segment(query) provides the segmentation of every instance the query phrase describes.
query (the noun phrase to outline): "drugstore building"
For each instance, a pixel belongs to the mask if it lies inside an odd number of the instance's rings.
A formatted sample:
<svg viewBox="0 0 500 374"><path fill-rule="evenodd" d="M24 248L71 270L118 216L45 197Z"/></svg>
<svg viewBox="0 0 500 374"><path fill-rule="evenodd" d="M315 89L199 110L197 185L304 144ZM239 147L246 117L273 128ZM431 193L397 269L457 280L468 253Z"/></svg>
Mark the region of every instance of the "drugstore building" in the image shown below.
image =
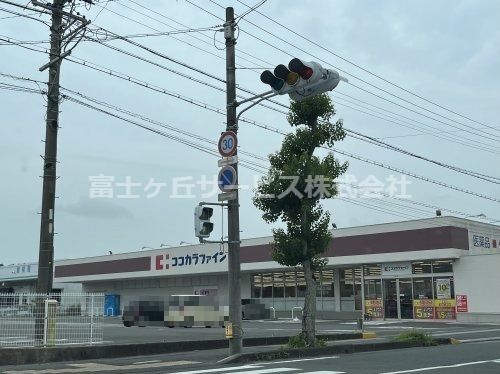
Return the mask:
<svg viewBox="0 0 500 374"><path fill-rule="evenodd" d="M428 219L337 229L332 231L334 238L325 254L329 264L321 271L314 274L317 281L317 310L320 318L347 318L367 314L379 319L432 319L474 322L500 322L500 270L500 226L454 217L437 217ZM84 291L118 295L121 308L130 301L145 295L202 294L217 295L221 303L227 305L228 286L227 277L227 253L216 244L204 244L58 261L55 268L55 282L81 283ZM300 269L282 267L271 259L271 237L242 240L241 255L241 293L243 299L256 299L275 309L278 316L287 317L304 304L305 280Z"/></svg>

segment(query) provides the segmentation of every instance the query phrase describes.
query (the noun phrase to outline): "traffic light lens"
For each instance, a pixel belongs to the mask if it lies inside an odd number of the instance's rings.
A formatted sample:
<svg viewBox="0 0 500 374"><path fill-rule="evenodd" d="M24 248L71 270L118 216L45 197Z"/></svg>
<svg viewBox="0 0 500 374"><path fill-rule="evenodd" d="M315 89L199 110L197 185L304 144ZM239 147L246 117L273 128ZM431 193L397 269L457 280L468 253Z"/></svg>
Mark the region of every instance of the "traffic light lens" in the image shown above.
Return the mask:
<svg viewBox="0 0 500 374"><path fill-rule="evenodd" d="M284 80L274 76L272 72L268 70L266 70L261 74L260 78L263 83L268 84L275 90L278 91L284 86Z"/></svg>
<svg viewBox="0 0 500 374"><path fill-rule="evenodd" d="M296 58L293 58L289 63L289 69L293 72L299 74L302 78L306 80L310 78L313 74L313 69L305 65L300 59Z"/></svg>
<svg viewBox="0 0 500 374"><path fill-rule="evenodd" d="M300 75L302 78L307 80L308 79L313 75L313 69L309 68L310 67L305 67L300 74Z"/></svg>
<svg viewBox="0 0 500 374"><path fill-rule="evenodd" d="M290 72L287 76L286 81L286 83L293 86L294 85L298 82L299 78L299 76L298 74L294 72Z"/></svg>
<svg viewBox="0 0 500 374"><path fill-rule="evenodd" d="M201 234L204 235L209 235L213 230L213 223L209 222L204 222L202 226Z"/></svg>
<svg viewBox="0 0 500 374"><path fill-rule="evenodd" d="M286 80L288 75L290 72L286 66L282 64L279 65L278 64L274 70L274 75L279 78L283 80Z"/></svg>

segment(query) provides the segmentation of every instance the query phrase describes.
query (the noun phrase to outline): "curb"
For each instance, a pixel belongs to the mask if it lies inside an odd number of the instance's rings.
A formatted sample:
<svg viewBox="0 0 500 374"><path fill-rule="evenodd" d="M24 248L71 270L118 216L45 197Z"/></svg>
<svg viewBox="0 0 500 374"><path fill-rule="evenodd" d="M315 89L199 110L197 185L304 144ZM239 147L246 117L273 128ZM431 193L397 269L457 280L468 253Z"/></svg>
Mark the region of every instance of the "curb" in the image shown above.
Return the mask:
<svg viewBox="0 0 500 374"><path fill-rule="evenodd" d="M346 354L362 352L398 349L424 347L425 345L419 342L373 342L375 343L353 344L349 344L335 345L326 347L310 348L287 349L283 349L271 351L242 354L229 357L223 360L225 364L243 363L259 361L271 361L277 359L300 358L327 355ZM454 344L454 339L450 338L440 338L435 339L436 345L443 345Z"/></svg>
<svg viewBox="0 0 500 374"><path fill-rule="evenodd" d="M164 342L148 343L136 343L113 345L72 346L58 347L0 348L0 365L12 365L35 364L53 362L74 361L96 359L174 353L195 351L196 350L208 350L228 348L230 343L225 339L217 340ZM250 347L286 344L290 337L286 336L283 337L263 337L247 338L243 340L244 347ZM318 338L324 339L329 341L355 339L362 339L362 333L345 333L341 334L318 335Z"/></svg>

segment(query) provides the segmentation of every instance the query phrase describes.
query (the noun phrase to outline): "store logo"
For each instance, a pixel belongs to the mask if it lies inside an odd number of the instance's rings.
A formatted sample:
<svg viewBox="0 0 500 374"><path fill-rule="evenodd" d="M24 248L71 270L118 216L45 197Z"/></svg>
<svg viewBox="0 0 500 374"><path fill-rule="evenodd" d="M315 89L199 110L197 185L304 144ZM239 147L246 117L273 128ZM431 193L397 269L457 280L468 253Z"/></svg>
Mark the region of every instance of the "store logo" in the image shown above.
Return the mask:
<svg viewBox="0 0 500 374"><path fill-rule="evenodd" d="M160 270L169 269L169 264L167 263L169 259L169 254L165 254L165 255L160 254L155 256L155 268L156 270Z"/></svg>

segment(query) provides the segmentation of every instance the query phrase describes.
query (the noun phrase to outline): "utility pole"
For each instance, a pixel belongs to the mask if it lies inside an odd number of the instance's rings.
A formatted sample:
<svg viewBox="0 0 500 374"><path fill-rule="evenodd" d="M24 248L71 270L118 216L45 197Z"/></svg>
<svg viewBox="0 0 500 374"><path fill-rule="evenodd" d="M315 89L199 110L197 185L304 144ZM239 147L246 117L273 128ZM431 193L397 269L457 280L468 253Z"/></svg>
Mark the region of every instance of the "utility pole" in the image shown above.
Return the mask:
<svg viewBox="0 0 500 374"><path fill-rule="evenodd" d="M48 293L52 291L53 275L53 266L54 248L53 244L54 234L54 211L56 187L57 142L59 111L59 88L60 66L62 59L60 59L61 49L62 27L62 11L65 0L54 0L52 7L51 44L49 61L54 61L49 67L49 74L47 100L46 121L45 152L43 159L43 182L42 203L40 237L38 271L37 293Z"/></svg>
<svg viewBox="0 0 500 374"><path fill-rule="evenodd" d="M228 273L229 295L229 319L233 329L233 337L229 341L231 355L241 353L242 349L242 329L240 271L240 241L239 218L239 198L238 189L235 189L235 199L228 201ZM227 125L226 130L237 133L236 102L235 49L236 41L234 37L235 33L234 10L231 6L226 9L226 21L224 25L224 31L226 50L226 79ZM238 176L237 163L233 166Z"/></svg>
<svg viewBox="0 0 500 374"><path fill-rule="evenodd" d="M46 122L45 150L43 166L43 185L39 253L38 270L37 293L42 294L51 293L53 284L54 234L54 213L56 186L57 142L59 111L59 84L61 57L62 21L63 17L62 10L66 0L54 0L52 7L52 17L50 41L51 45L49 60L49 73L47 99ZM43 300L37 302L38 310L35 326L35 339L42 342L44 333L43 306Z"/></svg>

